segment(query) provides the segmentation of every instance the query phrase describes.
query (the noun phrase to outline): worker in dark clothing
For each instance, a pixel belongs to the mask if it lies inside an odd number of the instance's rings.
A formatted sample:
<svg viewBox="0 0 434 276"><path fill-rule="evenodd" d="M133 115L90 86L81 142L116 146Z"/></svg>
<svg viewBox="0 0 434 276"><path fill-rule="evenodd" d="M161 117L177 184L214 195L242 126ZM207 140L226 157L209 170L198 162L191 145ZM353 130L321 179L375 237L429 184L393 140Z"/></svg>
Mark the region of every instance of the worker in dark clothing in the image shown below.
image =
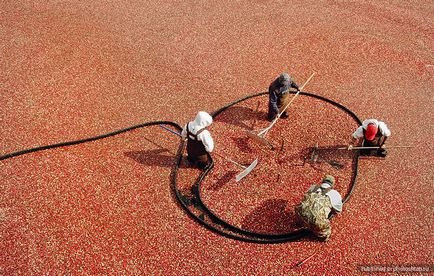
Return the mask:
<svg viewBox="0 0 434 276"><path fill-rule="evenodd" d="M269 103L268 114L267 119L270 121L274 120L283 110L288 104L290 100L289 91L299 91L299 87L291 78L287 73L282 73L279 77L270 84L269 89ZM284 119L288 118L288 114L286 111L281 114L280 118Z"/></svg>

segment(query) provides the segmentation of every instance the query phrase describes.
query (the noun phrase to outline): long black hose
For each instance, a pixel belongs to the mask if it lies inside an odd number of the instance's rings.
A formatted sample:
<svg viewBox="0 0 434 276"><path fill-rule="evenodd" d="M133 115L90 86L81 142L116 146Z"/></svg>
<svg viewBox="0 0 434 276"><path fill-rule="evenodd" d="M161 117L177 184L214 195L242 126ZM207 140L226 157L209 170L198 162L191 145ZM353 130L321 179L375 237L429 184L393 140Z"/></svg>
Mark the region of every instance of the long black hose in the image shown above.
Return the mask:
<svg viewBox="0 0 434 276"><path fill-rule="evenodd" d="M40 151L61 147L76 145L83 143L89 142L114 136L123 133L139 128L145 127L146 126L150 126L154 125L163 124L171 125L175 127L180 128L178 124L168 121L154 121L152 122L148 122L136 125L126 128L104 134L93 137L86 138L77 140L62 142L54 144L36 147L14 152L0 156L0 160L3 160L14 157L30 153Z"/></svg>

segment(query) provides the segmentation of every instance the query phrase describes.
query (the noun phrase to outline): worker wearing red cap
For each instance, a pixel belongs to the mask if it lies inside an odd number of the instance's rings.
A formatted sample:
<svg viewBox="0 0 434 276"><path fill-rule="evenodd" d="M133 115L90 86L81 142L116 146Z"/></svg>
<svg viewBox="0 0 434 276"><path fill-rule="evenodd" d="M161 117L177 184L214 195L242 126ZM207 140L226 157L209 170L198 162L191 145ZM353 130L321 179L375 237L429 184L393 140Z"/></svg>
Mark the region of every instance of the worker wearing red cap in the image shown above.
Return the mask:
<svg viewBox="0 0 434 276"><path fill-rule="evenodd" d="M362 147L379 147L378 149L370 150L369 149L360 151L362 155L371 155L372 152L375 151L377 156L384 157L388 154L384 147L384 143L391 134L391 132L385 123L374 119L366 119L362 124L352 135L352 139L348 148L350 151L357 139L363 138Z"/></svg>

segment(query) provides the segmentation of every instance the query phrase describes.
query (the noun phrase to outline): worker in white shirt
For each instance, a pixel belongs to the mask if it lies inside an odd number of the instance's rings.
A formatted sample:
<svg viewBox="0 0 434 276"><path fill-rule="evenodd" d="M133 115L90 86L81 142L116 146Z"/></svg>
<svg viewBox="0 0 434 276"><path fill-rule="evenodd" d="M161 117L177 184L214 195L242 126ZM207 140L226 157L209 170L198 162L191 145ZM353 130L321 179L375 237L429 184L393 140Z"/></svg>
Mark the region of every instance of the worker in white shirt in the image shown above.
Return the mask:
<svg viewBox="0 0 434 276"><path fill-rule="evenodd" d="M192 121L185 125L184 129L182 131L181 135L183 139L187 139L187 159L194 165L204 170L210 162L209 157L209 153L213 152L214 146L214 142L209 131L206 129L211 125L213 121L212 117L206 112L200 111L197 115L194 121Z"/></svg>
<svg viewBox="0 0 434 276"><path fill-rule="evenodd" d="M363 137L361 145L363 147L378 147L378 149L365 149L361 150L361 155L370 155L375 152L377 156L384 157L387 155L387 150L383 147L387 139L392 133L384 122L373 119L368 119L363 121L362 125L356 129L356 131L352 134L351 141L348 147L351 151L356 141Z"/></svg>

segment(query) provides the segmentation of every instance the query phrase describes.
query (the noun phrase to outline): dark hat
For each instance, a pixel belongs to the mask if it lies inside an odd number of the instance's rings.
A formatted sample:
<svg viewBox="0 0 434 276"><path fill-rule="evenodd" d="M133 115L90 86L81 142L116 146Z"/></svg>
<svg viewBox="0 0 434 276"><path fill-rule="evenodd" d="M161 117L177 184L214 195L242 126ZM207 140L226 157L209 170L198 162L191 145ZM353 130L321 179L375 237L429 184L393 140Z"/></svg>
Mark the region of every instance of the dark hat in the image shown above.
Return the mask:
<svg viewBox="0 0 434 276"><path fill-rule="evenodd" d="M333 187L335 183L335 179L334 177L330 175L326 175L323 179L322 182L325 183L329 183L331 187Z"/></svg>
<svg viewBox="0 0 434 276"><path fill-rule="evenodd" d="M281 73L279 77L279 82L282 84L287 85L291 83L291 78L289 74L287 73Z"/></svg>

